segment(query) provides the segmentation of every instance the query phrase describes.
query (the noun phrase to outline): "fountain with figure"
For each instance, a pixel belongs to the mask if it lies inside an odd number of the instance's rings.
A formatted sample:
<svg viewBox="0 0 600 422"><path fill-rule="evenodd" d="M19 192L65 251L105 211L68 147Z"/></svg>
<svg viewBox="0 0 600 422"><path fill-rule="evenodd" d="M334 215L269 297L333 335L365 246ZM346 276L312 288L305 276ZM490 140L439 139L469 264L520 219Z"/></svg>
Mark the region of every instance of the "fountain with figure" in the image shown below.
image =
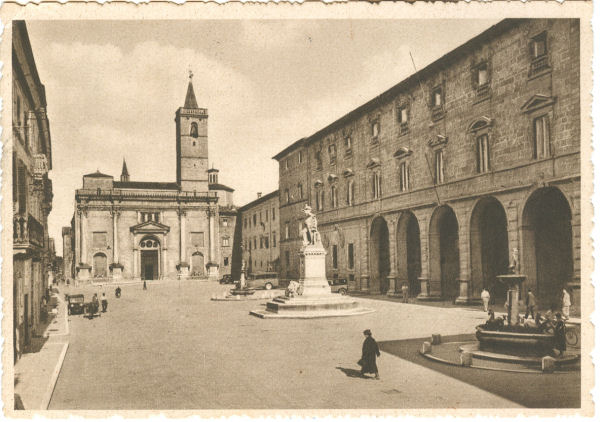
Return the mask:
<svg viewBox="0 0 600 422"><path fill-rule="evenodd" d="M320 234L318 230L317 219L310 206L306 205L303 210L305 217L302 233L303 237L303 245L300 252L301 268L301 280L289 283L294 288L285 296L278 297L267 303L265 309L251 311L250 314L261 318L312 318L359 315L372 312L373 310L362 307L356 299L332 293L326 277L326 267L325 262L326 252L322 244Z"/></svg>

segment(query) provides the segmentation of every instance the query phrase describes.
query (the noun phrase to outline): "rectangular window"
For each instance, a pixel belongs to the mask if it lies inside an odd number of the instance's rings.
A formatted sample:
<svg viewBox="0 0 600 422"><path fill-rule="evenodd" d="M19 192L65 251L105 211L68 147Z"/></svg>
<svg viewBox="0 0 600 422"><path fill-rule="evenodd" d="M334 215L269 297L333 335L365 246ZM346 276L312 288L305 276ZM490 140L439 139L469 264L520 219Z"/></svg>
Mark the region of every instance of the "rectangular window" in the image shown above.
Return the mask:
<svg viewBox="0 0 600 422"><path fill-rule="evenodd" d="M477 154L478 158L477 163L477 172L482 173L489 171L489 143L487 133L477 137Z"/></svg>
<svg viewBox="0 0 600 422"><path fill-rule="evenodd" d="M255 213L253 216L253 226L255 227L257 223L257 217Z"/></svg>
<svg viewBox="0 0 600 422"><path fill-rule="evenodd" d="M288 157L285 161L285 169L288 170L289 170L290 166L289 159Z"/></svg>
<svg viewBox="0 0 600 422"><path fill-rule="evenodd" d="M334 163L336 161L337 155L337 149L335 144L331 144L328 146L328 150L330 159L330 163Z"/></svg>
<svg viewBox="0 0 600 422"><path fill-rule="evenodd" d="M487 64L483 64L478 67L477 72L477 85L480 87L488 84L488 71Z"/></svg>
<svg viewBox="0 0 600 422"><path fill-rule="evenodd" d="M303 161L303 153L301 150L298 154L298 162L300 165Z"/></svg>
<svg viewBox="0 0 600 422"><path fill-rule="evenodd" d="M337 188L336 186L332 186L331 189L331 207L333 208L337 208Z"/></svg>
<svg viewBox="0 0 600 422"><path fill-rule="evenodd" d="M299 199L302 199L304 197L303 192L303 185L301 184L298 185Z"/></svg>
<svg viewBox="0 0 600 422"><path fill-rule="evenodd" d="M439 150L435 151L435 171L434 176L435 180L435 184L439 184L444 183L444 167L443 154L443 150L439 149Z"/></svg>
<svg viewBox="0 0 600 422"><path fill-rule="evenodd" d="M243 224L244 228L247 228L247 219L248 218L244 217L244 222Z"/></svg>
<svg viewBox="0 0 600 422"><path fill-rule="evenodd" d="M268 249L269 249L269 239L268 235L266 236L265 236L264 240L265 244L265 248Z"/></svg>
<svg viewBox="0 0 600 422"><path fill-rule="evenodd" d="M543 32L532 39L531 46L531 50L532 58L536 59L547 54L546 36L546 32Z"/></svg>
<svg viewBox="0 0 600 422"><path fill-rule="evenodd" d="M228 266L229 264L229 257L224 257L224 266Z"/></svg>
<svg viewBox="0 0 600 422"><path fill-rule="evenodd" d="M408 108L405 104L404 106L401 106L398 110L398 118L399 122L401 125L405 125L408 124Z"/></svg>
<svg viewBox="0 0 600 422"><path fill-rule="evenodd" d="M374 172L372 176L372 181L371 185L372 193L372 199L376 199L381 197L381 185L380 176L378 173Z"/></svg>
<svg viewBox="0 0 600 422"><path fill-rule="evenodd" d="M346 194L346 205L353 205L354 203L354 181L350 179L347 183Z"/></svg>
<svg viewBox="0 0 600 422"><path fill-rule="evenodd" d="M255 251L257 248L257 244L256 237L254 237L253 240L253 247Z"/></svg>
<svg viewBox="0 0 600 422"><path fill-rule="evenodd" d="M225 227L229 226L228 225L228 219L226 218L222 218L222 225Z"/></svg>
<svg viewBox="0 0 600 422"><path fill-rule="evenodd" d="M432 99L433 106L434 106L438 107L442 105L442 92L441 87L439 87L433 90Z"/></svg>
<svg viewBox="0 0 600 422"><path fill-rule="evenodd" d="M272 211L272 218L274 221L275 217L275 209L273 206Z"/></svg>
<svg viewBox="0 0 600 422"><path fill-rule="evenodd" d="M402 162L400 165L400 191L404 192L409 190L409 171L407 162Z"/></svg>
<svg viewBox="0 0 600 422"><path fill-rule="evenodd" d="M290 202L290 196L289 191L287 188L284 192L284 199L286 204L289 204Z"/></svg>
<svg viewBox="0 0 600 422"><path fill-rule="evenodd" d="M23 214L26 212L27 206L28 187L26 169L23 165L18 165L18 213Z"/></svg>
<svg viewBox="0 0 600 422"><path fill-rule="evenodd" d="M379 134L380 128L379 123L377 120L376 122L372 122L371 127L371 134L373 138L377 138Z"/></svg>
<svg viewBox="0 0 600 422"><path fill-rule="evenodd" d="M354 269L354 245L353 243L349 243L348 246L348 269Z"/></svg>
<svg viewBox="0 0 600 422"><path fill-rule="evenodd" d="M285 257L286 267L288 267L289 269L290 263L290 255L289 251L286 250L285 253Z"/></svg>
<svg viewBox="0 0 600 422"><path fill-rule="evenodd" d="M351 136L346 136L345 139L345 144L346 150L351 150L352 148L352 140Z"/></svg>
<svg viewBox="0 0 600 422"><path fill-rule="evenodd" d="M332 265L334 269L337 269L338 267L338 252L337 245L332 245Z"/></svg>
<svg viewBox="0 0 600 422"><path fill-rule="evenodd" d="M549 121L548 115L544 115L534 119L534 158L545 158L550 156L550 144Z"/></svg>
<svg viewBox="0 0 600 422"><path fill-rule="evenodd" d="M223 237L222 240L222 246L226 247L230 246L230 244L229 237Z"/></svg>
<svg viewBox="0 0 600 422"><path fill-rule="evenodd" d="M273 248L277 247L277 236L276 232L273 232L272 235L272 242Z"/></svg>
<svg viewBox="0 0 600 422"><path fill-rule="evenodd" d="M92 247L95 248L105 248L107 245L107 232L93 232L92 237Z"/></svg>
<svg viewBox="0 0 600 422"><path fill-rule="evenodd" d="M260 249L262 249L264 245L264 238L261 236L259 240L259 245Z"/></svg>
<svg viewBox="0 0 600 422"><path fill-rule="evenodd" d="M289 227L289 223L285 223L285 230L284 234L285 233L284 237L285 239L289 239L290 235Z"/></svg>
<svg viewBox="0 0 600 422"><path fill-rule="evenodd" d="M195 247L204 247L204 232L192 232L191 235L191 245Z"/></svg>

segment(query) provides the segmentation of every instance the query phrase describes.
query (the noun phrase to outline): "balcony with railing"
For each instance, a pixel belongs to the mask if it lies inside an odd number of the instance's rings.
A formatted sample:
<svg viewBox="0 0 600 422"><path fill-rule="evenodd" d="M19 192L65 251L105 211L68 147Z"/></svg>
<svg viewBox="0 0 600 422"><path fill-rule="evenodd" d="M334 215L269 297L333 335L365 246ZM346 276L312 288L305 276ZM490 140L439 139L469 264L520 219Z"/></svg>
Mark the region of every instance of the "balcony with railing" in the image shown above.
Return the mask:
<svg viewBox="0 0 600 422"><path fill-rule="evenodd" d="M25 247L29 247L33 246L42 247L44 246L44 226L32 216L25 214L16 214L13 218L13 242L16 249L18 246Z"/></svg>
<svg viewBox="0 0 600 422"><path fill-rule="evenodd" d="M49 169L47 156L44 154L33 154L33 173L34 177L42 177L48 173Z"/></svg>
<svg viewBox="0 0 600 422"><path fill-rule="evenodd" d="M206 192L167 190L152 190L154 189L142 190L110 189L104 189L99 188L95 189L80 189L76 190L76 199L87 198L85 199L108 200L125 200L144 199L171 200L187 202L199 201L210 202L217 202L218 198L218 193L212 191Z"/></svg>

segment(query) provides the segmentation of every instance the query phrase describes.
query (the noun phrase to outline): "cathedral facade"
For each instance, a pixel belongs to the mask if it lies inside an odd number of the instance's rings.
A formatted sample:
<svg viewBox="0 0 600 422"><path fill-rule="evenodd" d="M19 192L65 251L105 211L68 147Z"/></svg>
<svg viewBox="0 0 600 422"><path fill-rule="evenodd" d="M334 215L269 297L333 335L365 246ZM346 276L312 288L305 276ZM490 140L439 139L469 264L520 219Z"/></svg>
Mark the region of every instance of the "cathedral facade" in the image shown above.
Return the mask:
<svg viewBox="0 0 600 422"><path fill-rule="evenodd" d="M80 280L102 280L137 279L150 280L185 277L217 279L219 274L230 273L231 259L232 228L235 224L235 214L232 199L233 189L218 183L218 170L208 168L207 109L198 107L190 77L185 103L176 112L176 151L177 167L176 182L140 182L131 180L124 160L120 181L98 171L83 176L83 186L75 193L75 213L72 221L74 277Z"/></svg>

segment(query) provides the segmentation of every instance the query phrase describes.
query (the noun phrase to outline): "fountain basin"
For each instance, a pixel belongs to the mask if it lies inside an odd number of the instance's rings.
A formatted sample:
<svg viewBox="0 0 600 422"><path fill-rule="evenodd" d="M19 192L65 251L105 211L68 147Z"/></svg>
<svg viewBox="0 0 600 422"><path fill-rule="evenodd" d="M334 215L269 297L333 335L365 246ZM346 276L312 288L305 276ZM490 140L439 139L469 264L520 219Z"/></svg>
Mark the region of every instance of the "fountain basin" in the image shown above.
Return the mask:
<svg viewBox="0 0 600 422"><path fill-rule="evenodd" d="M486 330L482 325L476 327L476 338L478 339L480 350L501 353L518 356L540 356L551 355L554 347L554 335L546 333L516 332L508 326L503 327L503 330L499 331Z"/></svg>

